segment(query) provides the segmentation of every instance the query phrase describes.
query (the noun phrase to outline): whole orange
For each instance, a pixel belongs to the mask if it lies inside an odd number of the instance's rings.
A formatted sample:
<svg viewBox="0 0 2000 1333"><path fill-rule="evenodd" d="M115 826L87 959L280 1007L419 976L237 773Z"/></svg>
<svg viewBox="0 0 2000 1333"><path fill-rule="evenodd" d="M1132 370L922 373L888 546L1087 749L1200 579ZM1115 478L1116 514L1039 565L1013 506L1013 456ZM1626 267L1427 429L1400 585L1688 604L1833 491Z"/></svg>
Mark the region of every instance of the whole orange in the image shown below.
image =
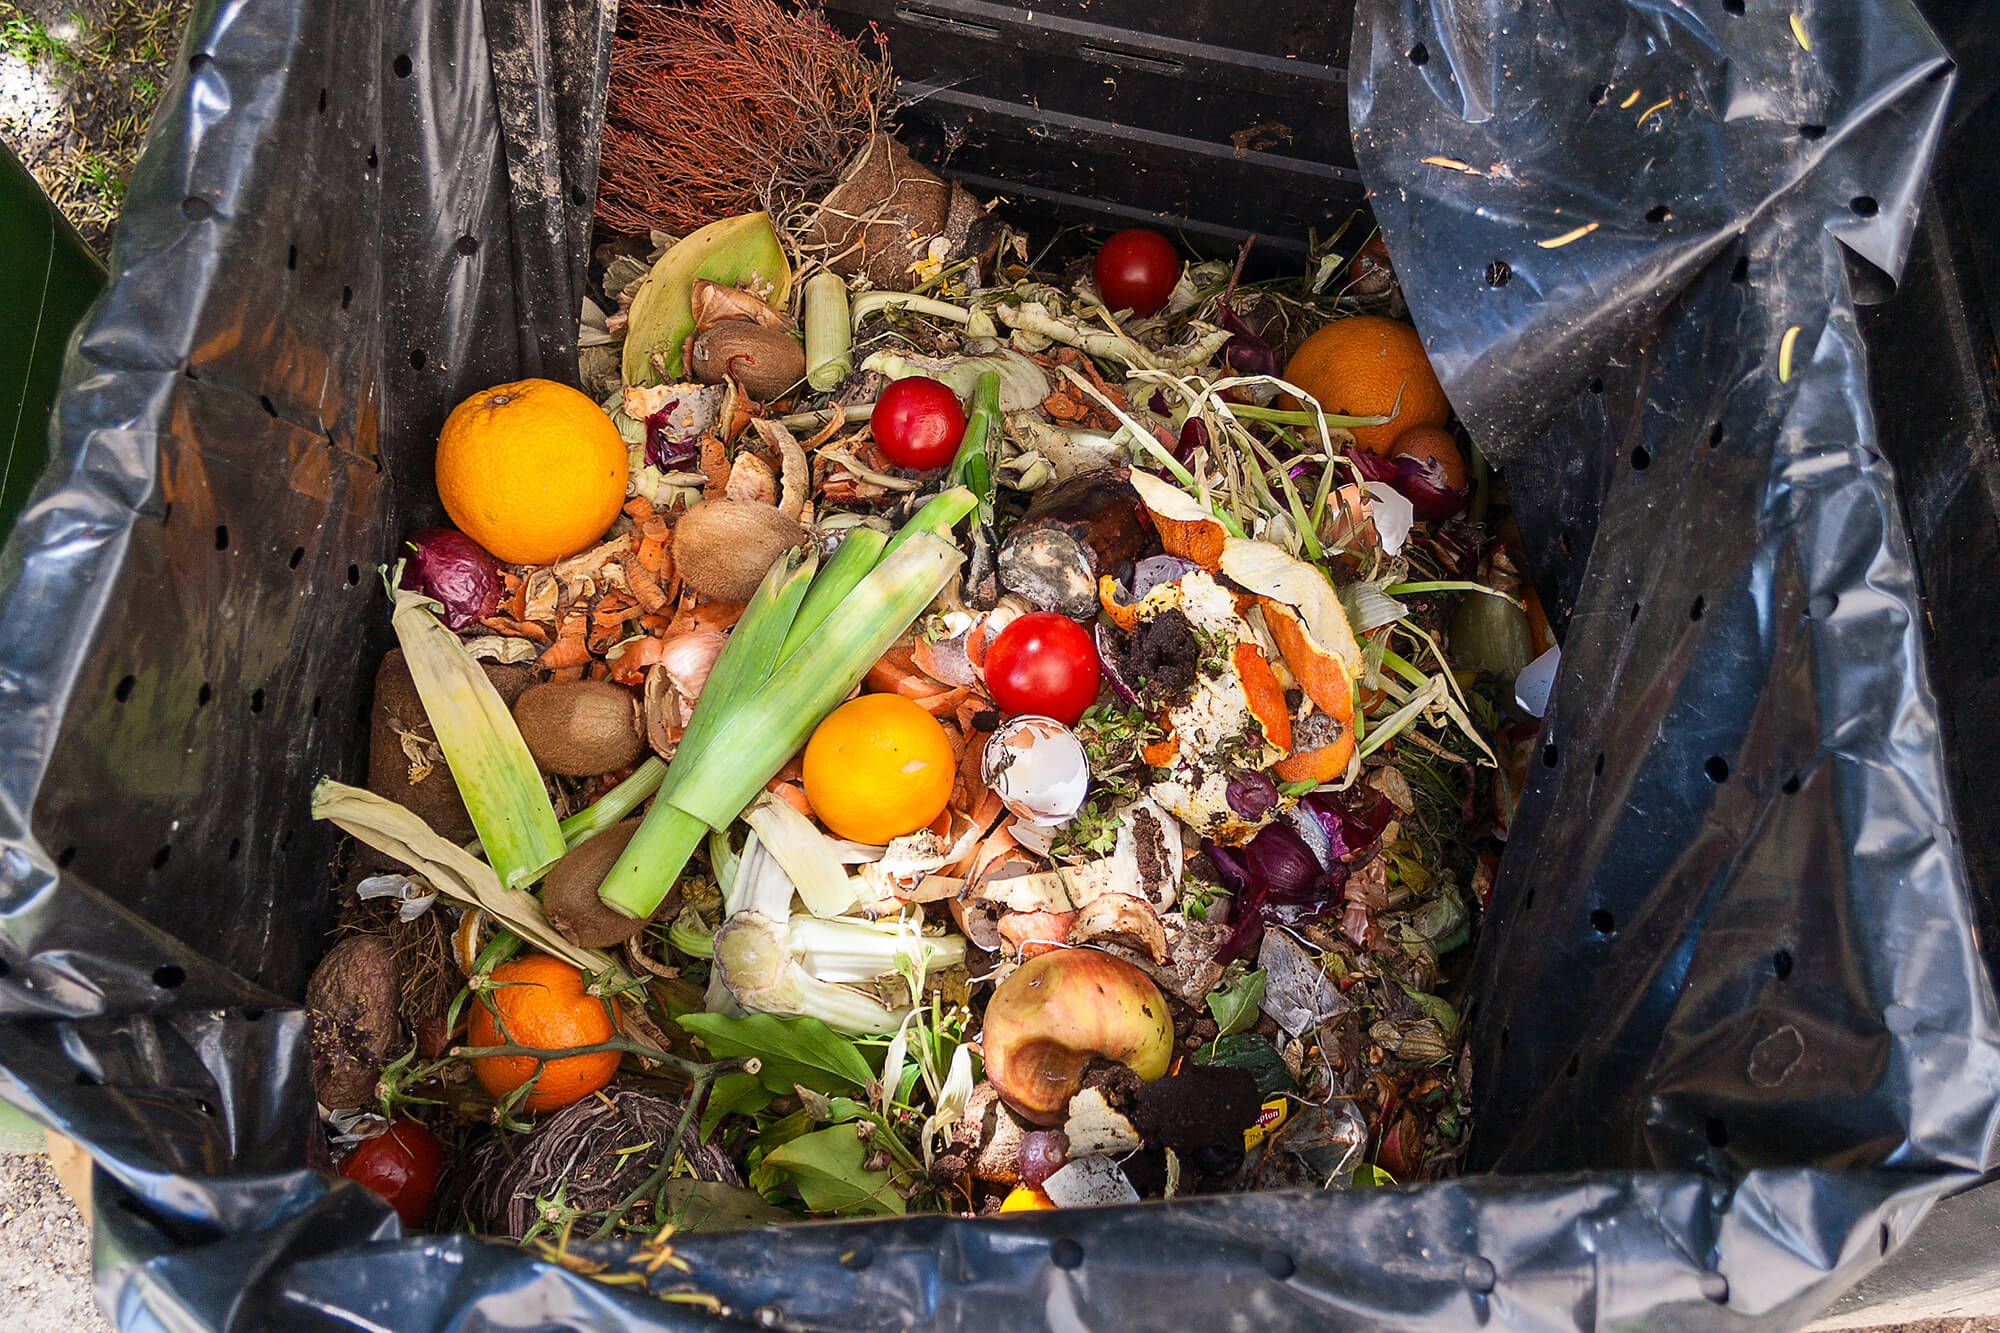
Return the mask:
<svg viewBox="0 0 2000 1333"><path fill-rule="evenodd" d="M1287 362L1283 378L1310 394L1327 414L1355 416L1394 415L1384 424L1352 428L1358 445L1372 453L1384 454L1399 435L1414 426L1445 426L1451 410L1414 327L1382 316L1358 315L1334 320L1309 336ZM1300 404L1288 394L1279 400L1295 410Z"/></svg>
<svg viewBox="0 0 2000 1333"><path fill-rule="evenodd" d="M548 955L530 953L491 970L492 985L472 1007L467 1042L474 1047L513 1044L546 1050L598 1044L611 1038L616 1030L603 1001L586 993L579 968ZM521 1105L527 1110L540 1112L567 1106L609 1084L621 1059L619 1051L558 1057L541 1065L541 1075ZM504 1098L535 1075L538 1062L534 1056L482 1056L471 1060L474 1073L487 1092L497 1099Z"/></svg>
<svg viewBox="0 0 2000 1333"><path fill-rule="evenodd" d="M941 724L912 700L894 693L865 694L838 707L814 730L803 755L803 781L806 796L821 821L839 837L877 846L932 824L949 800L955 775L954 755Z"/></svg>
<svg viewBox="0 0 2000 1333"><path fill-rule="evenodd" d="M529 379L492 387L473 395L453 409L440 434L436 454L436 487L453 524L503 562L544 565L581 551L603 536L625 502L629 452L611 419L584 393L551 380Z"/></svg>

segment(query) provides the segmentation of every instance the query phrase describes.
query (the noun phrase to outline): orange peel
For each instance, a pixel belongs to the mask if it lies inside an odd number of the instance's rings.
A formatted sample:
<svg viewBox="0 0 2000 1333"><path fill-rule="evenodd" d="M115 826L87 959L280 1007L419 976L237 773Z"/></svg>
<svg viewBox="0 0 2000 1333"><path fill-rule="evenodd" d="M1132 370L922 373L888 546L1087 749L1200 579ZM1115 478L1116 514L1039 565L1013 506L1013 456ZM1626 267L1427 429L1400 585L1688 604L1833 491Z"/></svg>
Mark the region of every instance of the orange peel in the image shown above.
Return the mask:
<svg viewBox="0 0 2000 1333"><path fill-rule="evenodd" d="M1296 608L1268 597L1260 599L1266 627L1284 662L1314 705L1343 724L1351 723L1353 714L1354 678L1343 659L1316 642Z"/></svg>
<svg viewBox="0 0 2000 1333"><path fill-rule="evenodd" d="M1232 649L1231 660L1242 687L1249 710L1262 729L1269 744L1279 751L1290 751L1292 742L1291 720L1283 689L1260 648L1251 642L1240 641Z"/></svg>

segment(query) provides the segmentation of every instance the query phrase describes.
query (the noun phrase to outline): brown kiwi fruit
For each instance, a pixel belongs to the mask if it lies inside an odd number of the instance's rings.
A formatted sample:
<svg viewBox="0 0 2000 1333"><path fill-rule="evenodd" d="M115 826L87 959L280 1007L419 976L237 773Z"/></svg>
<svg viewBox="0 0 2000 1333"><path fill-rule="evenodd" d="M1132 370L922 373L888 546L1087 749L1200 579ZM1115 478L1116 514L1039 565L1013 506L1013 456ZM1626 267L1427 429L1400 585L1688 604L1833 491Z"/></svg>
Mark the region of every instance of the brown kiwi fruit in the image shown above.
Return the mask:
<svg viewBox="0 0 2000 1333"><path fill-rule="evenodd" d="M393 946L385 935L368 934L343 938L327 954L308 982L306 1000L316 1099L328 1109L354 1108L372 1102L382 1067L399 1045L400 1031L397 1012L402 984Z"/></svg>
<svg viewBox="0 0 2000 1333"><path fill-rule="evenodd" d="M416 813L439 836L458 843L471 839L475 832L452 775L442 755L401 649L393 648L384 657L376 675L371 719L367 787L371 791ZM486 662L483 669L510 708L533 681L533 673L525 667ZM410 781L414 763L402 740L407 733L413 747L428 760L428 770L419 781Z"/></svg>
<svg viewBox="0 0 2000 1333"><path fill-rule="evenodd" d="M547 873L542 892L543 909L553 927L573 943L590 948L612 947L638 934L647 923L624 915L602 903L597 890L643 822L637 818L624 821L587 839L565 855Z"/></svg>
<svg viewBox="0 0 2000 1333"><path fill-rule="evenodd" d="M574 777L593 777L635 764L646 748L637 696L631 690L607 681L554 681L530 687L514 703L513 714L529 750L539 766L546 772Z"/></svg>
<svg viewBox="0 0 2000 1333"><path fill-rule="evenodd" d="M807 535L799 523L781 514L775 506L752 500L711 499L699 502L683 513L673 529L673 552L676 568L688 586L706 598L733 602L747 602L779 555L803 542Z"/></svg>

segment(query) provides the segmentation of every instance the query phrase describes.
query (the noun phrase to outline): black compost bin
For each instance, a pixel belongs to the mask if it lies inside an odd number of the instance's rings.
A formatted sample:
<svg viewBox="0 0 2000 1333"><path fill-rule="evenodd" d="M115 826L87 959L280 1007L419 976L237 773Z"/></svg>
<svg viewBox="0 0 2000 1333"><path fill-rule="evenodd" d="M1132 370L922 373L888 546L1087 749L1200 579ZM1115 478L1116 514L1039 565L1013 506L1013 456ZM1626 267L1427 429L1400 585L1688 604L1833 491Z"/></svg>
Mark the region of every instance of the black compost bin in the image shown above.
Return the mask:
<svg viewBox="0 0 2000 1333"><path fill-rule="evenodd" d="M93 1152L100 1290L126 1328L955 1327L1788 1327L1810 1319L1993 1162L2000 1028L1977 928L1996 880L1995 685L1993 423L1990 58L1963 90L1939 42L1905 3L1365 1L1360 10L1076 0L1030 11L968 0L839 0L840 23L878 22L919 97L907 133L974 186L1055 223L1163 216L1218 249L1253 230L1279 256L1371 200L1446 388L1484 450L1507 467L1535 574L1564 634L1564 667L1482 940L1473 1024L1480 1174L1423 1188L1236 1196L982 1223L936 1217L686 1236L647 1279L670 1303L465 1236L407 1239L375 1196L304 1169L313 1117L297 1000L328 923L328 832L306 818L314 776L361 771L365 672L388 633L373 571L401 533L434 517L429 449L446 410L474 388L527 374L570 376L611 14L590 0L428 0L359 7L316 0L204 1L130 194L107 290L70 355L49 473L6 550L0 698L0 1091ZM1991 43L1969 2L1940 12L1974 52Z"/></svg>

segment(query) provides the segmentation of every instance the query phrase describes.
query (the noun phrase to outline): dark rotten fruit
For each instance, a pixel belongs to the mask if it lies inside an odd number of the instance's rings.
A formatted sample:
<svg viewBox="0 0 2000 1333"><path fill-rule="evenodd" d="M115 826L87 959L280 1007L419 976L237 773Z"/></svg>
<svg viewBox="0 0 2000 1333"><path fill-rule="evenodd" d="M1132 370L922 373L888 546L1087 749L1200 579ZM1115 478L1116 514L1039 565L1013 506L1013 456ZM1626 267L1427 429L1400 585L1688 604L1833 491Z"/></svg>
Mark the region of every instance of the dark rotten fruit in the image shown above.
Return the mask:
<svg viewBox="0 0 2000 1333"><path fill-rule="evenodd" d="M402 1044L397 1012L401 983L392 945L384 935L353 935L335 944L312 974L305 994L316 1100L330 1110L360 1107L372 1101L382 1066Z"/></svg>

